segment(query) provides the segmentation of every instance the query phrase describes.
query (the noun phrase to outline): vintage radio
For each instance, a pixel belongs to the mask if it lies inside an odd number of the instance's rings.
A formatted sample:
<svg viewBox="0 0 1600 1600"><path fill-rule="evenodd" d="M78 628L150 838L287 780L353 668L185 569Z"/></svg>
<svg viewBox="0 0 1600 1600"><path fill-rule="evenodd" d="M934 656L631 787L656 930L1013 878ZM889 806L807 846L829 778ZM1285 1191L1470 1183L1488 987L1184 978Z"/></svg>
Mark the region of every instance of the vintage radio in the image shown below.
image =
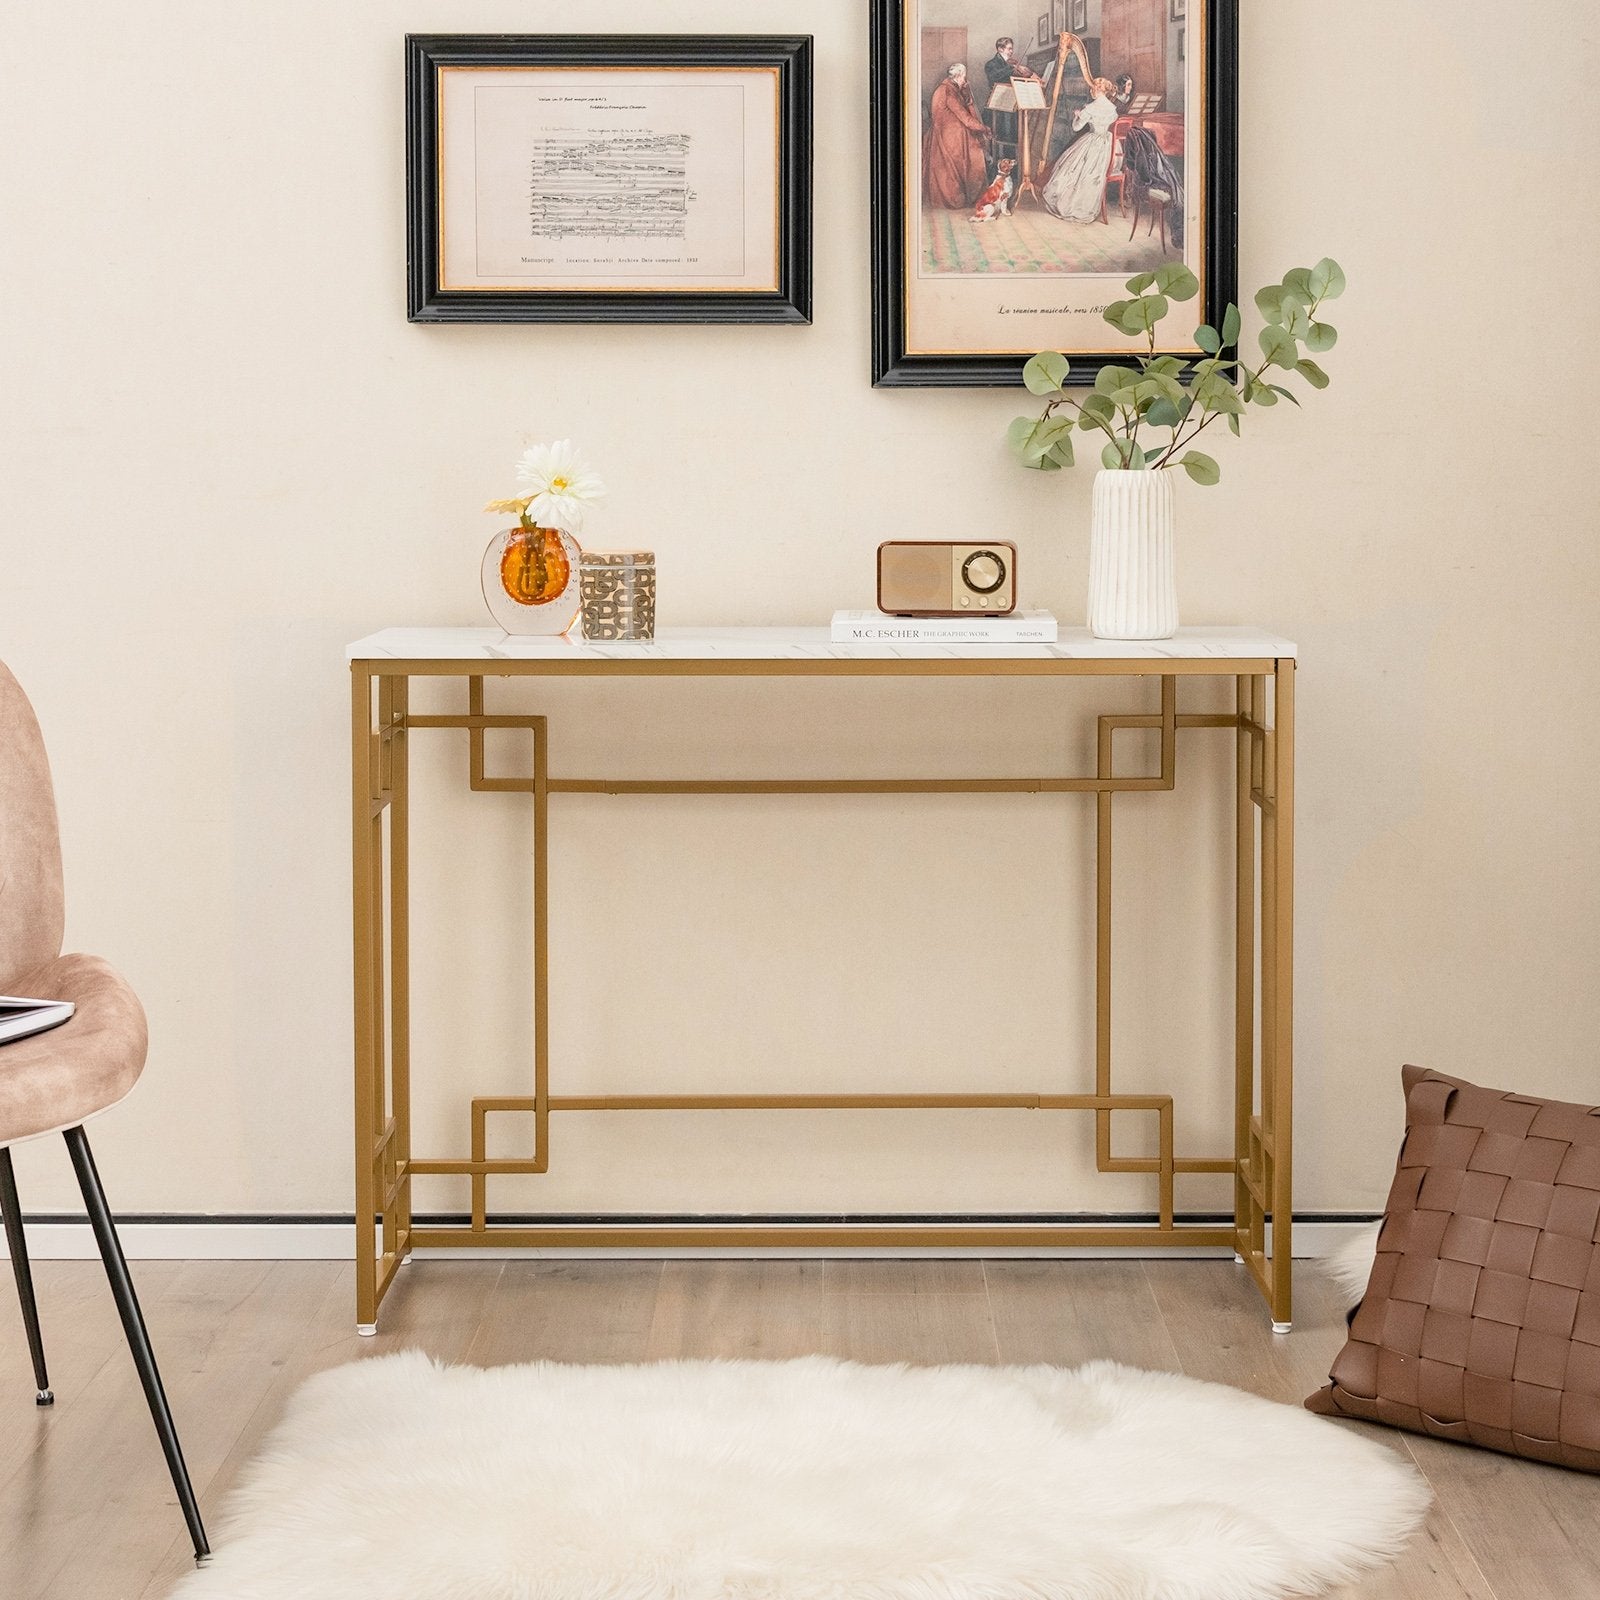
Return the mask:
<svg viewBox="0 0 1600 1600"><path fill-rule="evenodd" d="M886 614L922 617L963 617L1010 614L1016 608L1016 546L1010 542L888 541L878 547L877 607Z"/></svg>

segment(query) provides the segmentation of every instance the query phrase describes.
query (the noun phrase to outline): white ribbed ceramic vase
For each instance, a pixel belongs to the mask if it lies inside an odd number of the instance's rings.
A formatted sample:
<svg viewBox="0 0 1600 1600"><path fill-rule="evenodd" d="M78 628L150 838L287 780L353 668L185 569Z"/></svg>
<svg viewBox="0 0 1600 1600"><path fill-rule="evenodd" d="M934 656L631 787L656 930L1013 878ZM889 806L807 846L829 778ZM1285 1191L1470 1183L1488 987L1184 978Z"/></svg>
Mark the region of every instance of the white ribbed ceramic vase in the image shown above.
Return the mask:
<svg viewBox="0 0 1600 1600"><path fill-rule="evenodd" d="M1178 626L1174 544L1174 473L1164 470L1100 470L1093 485L1088 613L1088 627L1095 637L1126 640L1171 638Z"/></svg>

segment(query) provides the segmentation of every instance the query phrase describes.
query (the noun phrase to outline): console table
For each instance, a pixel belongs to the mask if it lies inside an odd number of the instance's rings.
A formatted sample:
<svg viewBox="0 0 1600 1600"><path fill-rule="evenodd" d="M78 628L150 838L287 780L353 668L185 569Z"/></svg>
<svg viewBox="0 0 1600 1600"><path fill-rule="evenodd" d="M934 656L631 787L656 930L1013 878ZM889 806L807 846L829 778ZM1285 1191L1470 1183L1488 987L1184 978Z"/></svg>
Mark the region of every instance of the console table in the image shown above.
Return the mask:
<svg viewBox="0 0 1600 1600"><path fill-rule="evenodd" d="M1186 628L1170 641L1109 642L1069 629L1057 645L837 645L821 627L667 630L649 645L515 639L491 628L386 629L348 647L352 686L356 1274L358 1327L370 1333L395 1273L414 1247L797 1247L1230 1246L1266 1298L1275 1331L1288 1331L1291 1315L1292 891L1295 646L1262 630L1245 628ZM1094 797L1096 835L1095 1080L1080 1093L661 1094L626 1084L603 1096L562 1095L553 1085L548 1045L548 858L552 795L585 793L741 795L955 793L1075 793ZM823 1110L1008 1108L1093 1113L1097 1171L1150 1175L1156 1222L1131 1225L939 1223L497 1226L487 1198L492 1177L549 1170L552 1116L566 1112ZM551 771L552 736L546 716L491 712L487 679L605 677L624 695L629 679L656 677L1120 677L1152 680L1151 710L1100 717L1093 774L949 779L623 780ZM413 732L464 731L471 789L528 794L533 822L533 1050L528 1095L471 1099L462 1119L468 1154L418 1156L412 1152L409 1044L408 752ZM1173 1096L1115 1090L1111 1058L1113 801L1116 794L1174 789L1180 731L1231 729L1236 747L1234 817L1234 1137L1231 1151L1180 1154L1175 1148ZM413 1222L412 1179L426 1173L470 1178L471 1221L444 1227ZM1201 1172L1233 1177L1233 1217L1225 1224L1186 1224L1175 1217L1176 1179ZM506 1111L533 1115L533 1149L520 1159L487 1156L487 1118ZM1116 776L1112 745L1119 729L1159 730L1159 771ZM485 730L510 728L532 735L531 769L520 775L489 775ZM1111 1124L1118 1113L1154 1116L1160 1137L1156 1156L1114 1155ZM1234 680L1233 711L1181 712L1179 682L1195 676ZM461 710L445 714L413 714L408 695L413 677L462 680Z"/></svg>

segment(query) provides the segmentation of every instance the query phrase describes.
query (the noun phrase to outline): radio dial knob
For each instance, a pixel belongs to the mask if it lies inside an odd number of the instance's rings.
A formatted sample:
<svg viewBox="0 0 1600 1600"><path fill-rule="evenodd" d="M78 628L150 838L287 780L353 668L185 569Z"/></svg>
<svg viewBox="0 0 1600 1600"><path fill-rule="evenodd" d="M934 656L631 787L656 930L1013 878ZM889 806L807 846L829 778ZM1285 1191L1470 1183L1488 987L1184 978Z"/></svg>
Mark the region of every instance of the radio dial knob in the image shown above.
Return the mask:
<svg viewBox="0 0 1600 1600"><path fill-rule="evenodd" d="M977 552L970 556L964 565L963 576L968 586L979 593L991 593L1000 587L1005 575L1004 565L996 555L988 552Z"/></svg>

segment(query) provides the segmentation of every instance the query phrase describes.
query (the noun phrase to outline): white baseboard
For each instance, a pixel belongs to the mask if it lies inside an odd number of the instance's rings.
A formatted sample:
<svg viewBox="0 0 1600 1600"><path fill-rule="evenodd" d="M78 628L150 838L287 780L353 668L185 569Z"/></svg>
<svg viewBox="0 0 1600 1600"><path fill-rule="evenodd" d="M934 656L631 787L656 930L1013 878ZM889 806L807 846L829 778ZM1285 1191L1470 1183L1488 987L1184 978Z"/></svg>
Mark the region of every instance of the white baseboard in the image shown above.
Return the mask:
<svg viewBox="0 0 1600 1600"><path fill-rule="evenodd" d="M198 1218L191 1221L129 1221L117 1227L125 1254L133 1260L351 1260L355 1248L354 1223L236 1222ZM946 1249L860 1248L829 1250L812 1247L788 1249L688 1248L660 1249L539 1249L417 1250L417 1258L535 1259L913 1257L1065 1258L1176 1257L1228 1257L1227 1249L1139 1246L1116 1249L1063 1247ZM87 1220L42 1220L27 1224L29 1256L37 1260L77 1260L98 1258ZM1322 1257L1335 1249L1371 1219L1361 1215L1350 1219L1305 1221L1296 1223L1294 1242L1295 1257ZM4 1241L0 1236L0 1259L5 1258Z"/></svg>
<svg viewBox="0 0 1600 1600"><path fill-rule="evenodd" d="M355 1232L354 1224L229 1222L198 1219L191 1221L118 1222L117 1231L125 1256L134 1260L350 1260L354 1254ZM87 1220L33 1220L26 1224L27 1251L32 1260L96 1260L99 1254ZM0 1236L0 1258L9 1255Z"/></svg>

